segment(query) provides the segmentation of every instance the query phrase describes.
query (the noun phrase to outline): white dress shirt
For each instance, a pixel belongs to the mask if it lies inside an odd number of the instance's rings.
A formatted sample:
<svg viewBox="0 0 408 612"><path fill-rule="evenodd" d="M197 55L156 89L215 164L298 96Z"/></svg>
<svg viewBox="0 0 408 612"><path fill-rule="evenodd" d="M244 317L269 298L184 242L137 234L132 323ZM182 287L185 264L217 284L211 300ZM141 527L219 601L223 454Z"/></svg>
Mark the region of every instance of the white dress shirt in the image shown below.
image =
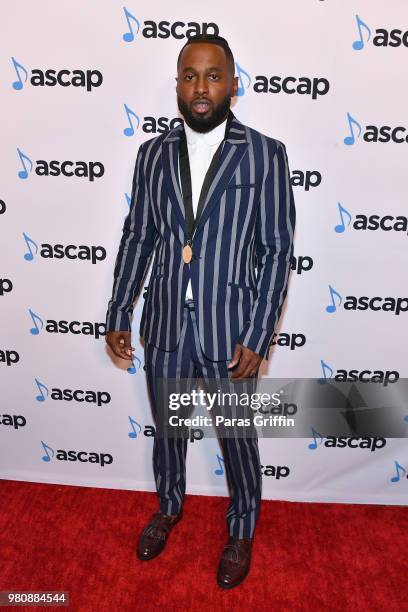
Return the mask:
<svg viewBox="0 0 408 612"><path fill-rule="evenodd" d="M226 120L208 132L204 133L200 133L193 130L184 122L188 151L191 178L192 196L192 203L194 218L196 217L199 199L203 182L208 169L211 163L213 156L225 134ZM186 299L192 299L192 295L191 280L189 280L186 292ZM180 167L179 169L179 180L180 178Z"/></svg>

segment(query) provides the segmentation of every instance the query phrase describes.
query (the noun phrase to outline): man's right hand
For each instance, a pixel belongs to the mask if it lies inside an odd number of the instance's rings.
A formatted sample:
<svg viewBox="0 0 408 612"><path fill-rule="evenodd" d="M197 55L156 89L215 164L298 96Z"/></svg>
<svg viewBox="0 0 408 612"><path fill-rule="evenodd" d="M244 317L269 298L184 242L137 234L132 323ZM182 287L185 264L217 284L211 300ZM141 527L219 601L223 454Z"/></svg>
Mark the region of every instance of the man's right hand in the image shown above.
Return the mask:
<svg viewBox="0 0 408 612"><path fill-rule="evenodd" d="M135 349L131 345L131 332L127 331L108 331L106 335L106 342L109 346L115 355L119 357L128 361L133 359L133 355L132 353Z"/></svg>

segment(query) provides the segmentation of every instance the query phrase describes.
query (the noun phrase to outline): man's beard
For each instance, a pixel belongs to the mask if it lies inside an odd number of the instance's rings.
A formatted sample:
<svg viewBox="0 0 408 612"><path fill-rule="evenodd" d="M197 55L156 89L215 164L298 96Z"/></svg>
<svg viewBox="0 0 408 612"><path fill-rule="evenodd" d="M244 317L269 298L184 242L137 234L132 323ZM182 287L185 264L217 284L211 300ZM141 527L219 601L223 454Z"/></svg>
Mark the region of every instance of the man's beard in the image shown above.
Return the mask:
<svg viewBox="0 0 408 612"><path fill-rule="evenodd" d="M201 133L205 133L217 127L225 118L230 108L231 102L231 96L227 95L222 102L215 106L212 114L207 117L197 117L192 114L187 105L178 95L177 97L178 107L183 116L185 121L189 127L193 130Z"/></svg>

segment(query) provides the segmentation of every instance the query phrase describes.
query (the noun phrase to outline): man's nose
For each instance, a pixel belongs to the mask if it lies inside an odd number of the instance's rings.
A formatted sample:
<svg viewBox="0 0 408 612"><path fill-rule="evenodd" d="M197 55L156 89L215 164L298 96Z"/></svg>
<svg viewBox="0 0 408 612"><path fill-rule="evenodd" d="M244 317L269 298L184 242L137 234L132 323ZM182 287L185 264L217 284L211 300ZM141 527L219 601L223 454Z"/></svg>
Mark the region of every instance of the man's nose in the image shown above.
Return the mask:
<svg viewBox="0 0 408 612"><path fill-rule="evenodd" d="M200 95L204 93L208 92L208 84L204 76L198 76L196 80L196 93Z"/></svg>

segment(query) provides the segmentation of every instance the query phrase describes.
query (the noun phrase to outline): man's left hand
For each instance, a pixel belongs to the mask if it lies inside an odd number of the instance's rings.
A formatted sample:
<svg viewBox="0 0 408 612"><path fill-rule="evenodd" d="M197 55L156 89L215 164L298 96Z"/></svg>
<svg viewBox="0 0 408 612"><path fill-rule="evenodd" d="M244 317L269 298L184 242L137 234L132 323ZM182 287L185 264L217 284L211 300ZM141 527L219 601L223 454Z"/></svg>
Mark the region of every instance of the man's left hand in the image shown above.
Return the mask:
<svg viewBox="0 0 408 612"><path fill-rule="evenodd" d="M234 381L255 376L262 360L262 357L247 347L237 343L234 352L233 356L227 367L230 369L239 364L237 369L233 373L231 378Z"/></svg>

